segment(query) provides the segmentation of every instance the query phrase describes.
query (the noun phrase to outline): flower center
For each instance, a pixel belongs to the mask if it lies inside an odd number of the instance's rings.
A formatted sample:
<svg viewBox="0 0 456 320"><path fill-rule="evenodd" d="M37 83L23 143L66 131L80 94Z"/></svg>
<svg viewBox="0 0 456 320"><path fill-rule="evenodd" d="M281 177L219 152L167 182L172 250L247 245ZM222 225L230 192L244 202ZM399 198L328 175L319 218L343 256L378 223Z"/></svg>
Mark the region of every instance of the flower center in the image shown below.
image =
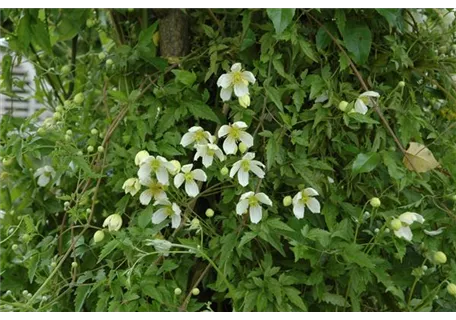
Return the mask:
<svg viewBox="0 0 456 320"><path fill-rule="evenodd" d="M258 206L258 199L254 196L253 196L249 198L249 206L253 207Z"/></svg>
<svg viewBox="0 0 456 320"><path fill-rule="evenodd" d="M186 181L188 182L193 180L193 176L191 172L187 172L189 173L185 173L184 176L185 181Z"/></svg>
<svg viewBox="0 0 456 320"><path fill-rule="evenodd" d="M242 74L240 71L235 71L233 74L233 84L236 84L243 83L243 79Z"/></svg>
<svg viewBox="0 0 456 320"><path fill-rule="evenodd" d="M161 193L162 189L162 185L158 183L151 184L150 189L153 195Z"/></svg>
<svg viewBox="0 0 456 320"><path fill-rule="evenodd" d="M204 132L202 131L197 131L196 133L195 131L194 139L195 137L195 141L199 142L203 140L204 140L205 136L204 138Z"/></svg>
<svg viewBox="0 0 456 320"><path fill-rule="evenodd" d="M151 161L150 165L153 171L157 171L160 167L160 165L161 165L159 160L157 159L155 159Z"/></svg>
<svg viewBox="0 0 456 320"><path fill-rule="evenodd" d="M172 216L174 213L174 212L171 206L168 206L166 209L166 213L168 216Z"/></svg>
<svg viewBox="0 0 456 320"><path fill-rule="evenodd" d="M215 152L214 150L210 149L207 150L207 155L210 156L214 156Z"/></svg>
<svg viewBox="0 0 456 320"><path fill-rule="evenodd" d="M250 167L250 161L246 159L245 159L241 161L241 167L243 170L244 171L249 171Z"/></svg>
<svg viewBox="0 0 456 320"><path fill-rule="evenodd" d="M239 139L241 130L239 128L235 127L231 127L231 129L230 136L233 137L233 138L238 140Z"/></svg>
<svg viewBox="0 0 456 320"><path fill-rule="evenodd" d="M302 197L301 199L302 203L306 204L310 198L310 197L303 192L302 193Z"/></svg>

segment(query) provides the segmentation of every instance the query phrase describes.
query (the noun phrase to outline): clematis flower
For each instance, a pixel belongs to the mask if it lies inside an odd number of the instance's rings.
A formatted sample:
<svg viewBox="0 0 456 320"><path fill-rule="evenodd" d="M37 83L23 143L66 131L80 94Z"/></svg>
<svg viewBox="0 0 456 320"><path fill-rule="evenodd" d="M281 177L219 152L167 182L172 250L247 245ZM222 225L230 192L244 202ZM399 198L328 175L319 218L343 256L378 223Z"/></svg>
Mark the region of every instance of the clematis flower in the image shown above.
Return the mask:
<svg viewBox="0 0 456 320"><path fill-rule="evenodd" d="M196 153L194 157L194 161L198 160L198 158L202 158L203 165L207 168L212 165L214 157L214 156L218 157L220 161L224 161L225 160L225 156L222 151L215 142L215 137L211 136L209 140L209 143L205 144L197 144L196 147L197 152Z"/></svg>
<svg viewBox="0 0 456 320"><path fill-rule="evenodd" d="M227 101L230 100L234 88L234 92L237 97L243 97L249 93L248 88L249 82L254 84L256 80L254 76L251 72L247 71L242 71L242 67L241 63L235 63L231 68L231 72L229 72L220 76L217 82L217 86L222 88L220 95L223 101Z"/></svg>
<svg viewBox="0 0 456 320"><path fill-rule="evenodd" d="M232 179L237 172L238 174L238 180L240 184L244 187L248 185L249 181L249 172L251 171L260 178L264 178L265 172L261 168L266 166L258 161L254 160L255 154L250 152L245 154L241 160L235 162L230 172L230 176Z"/></svg>
<svg viewBox="0 0 456 320"><path fill-rule="evenodd" d="M236 206L236 213L239 215L245 214L249 208L250 221L255 224L256 224L261 220L262 216L262 208L260 204L261 203L265 204L272 207L272 202L266 194L262 193L247 192L241 195L240 200Z"/></svg>
<svg viewBox="0 0 456 320"><path fill-rule="evenodd" d="M140 183L148 188L140 194L140 198L139 199L141 204L146 205L148 205L152 199L156 200L167 199L167 196L164 190L165 186L159 182L151 178Z"/></svg>
<svg viewBox="0 0 456 320"><path fill-rule="evenodd" d="M146 245L150 245L153 246L156 251L162 254L166 257L167 256L169 256L169 252L172 246L172 243L166 240L160 239L152 239L150 240L146 240Z"/></svg>
<svg viewBox="0 0 456 320"><path fill-rule="evenodd" d="M185 147L193 143L200 144L206 144L210 142L210 140L211 134L207 131L203 131L205 130L201 127L197 126L194 126L189 129L187 133L184 134L181 140L180 144Z"/></svg>
<svg viewBox="0 0 456 320"><path fill-rule="evenodd" d="M135 178L128 178L124 183L122 187L123 190L124 188L125 194L130 193L133 197L140 189L140 184L139 179Z"/></svg>
<svg viewBox="0 0 456 320"><path fill-rule="evenodd" d="M181 222L181 210L176 203L172 203L166 199L157 200L154 204L154 206L161 206L161 208L154 212L152 216L152 224L159 224L168 218L171 218L171 224L174 229L178 228Z"/></svg>
<svg viewBox="0 0 456 320"><path fill-rule="evenodd" d="M295 195L293 199L293 212L297 219L302 219L304 216L305 206L313 213L320 213L320 204L318 200L313 197L320 195L315 189L311 188L306 188Z"/></svg>
<svg viewBox="0 0 456 320"><path fill-rule="evenodd" d="M103 227L108 227L108 230L111 231L116 231L120 230L123 220L122 222L122 217L118 214L112 214L106 218L103 224Z"/></svg>
<svg viewBox="0 0 456 320"><path fill-rule="evenodd" d="M191 170L193 168L193 164L188 164L181 167L182 172L177 174L174 178L174 185L178 188L185 182L185 190L189 197L195 197L199 192L199 188L195 180L200 181L206 181L207 177L203 170L199 169Z"/></svg>
<svg viewBox="0 0 456 320"><path fill-rule="evenodd" d="M142 150L138 152L135 157L135 165L137 166L141 166L146 158L149 157L149 153L147 151L143 150Z"/></svg>
<svg viewBox="0 0 456 320"><path fill-rule="evenodd" d="M37 169L34 175L35 178L39 177L38 178L37 184L41 187L45 187L50 181L52 179L55 177L56 173L52 166L47 165L38 169Z"/></svg>
<svg viewBox="0 0 456 320"><path fill-rule="evenodd" d="M223 149L226 154L235 154L237 151L237 147L236 142L241 141L249 148L253 146L253 137L248 133L244 131L248 127L246 123L241 121L237 121L231 125L224 125L219 129L218 134L219 138L226 136L225 140L223 144Z"/></svg>
<svg viewBox="0 0 456 320"><path fill-rule="evenodd" d="M366 114L368 110L367 106L370 106L372 103L372 98L377 98L380 96L379 93L372 91L368 91L363 93L362 93L355 102L354 111L361 114Z"/></svg>
<svg viewBox="0 0 456 320"><path fill-rule="evenodd" d="M167 185L169 180L169 172L173 172L175 169L174 165L166 160L164 157L159 156L155 157L153 156L149 156L143 160L138 171L138 176L141 183L148 181L151 177L152 173L156 175L158 181L164 185Z"/></svg>
<svg viewBox="0 0 456 320"><path fill-rule="evenodd" d="M403 238L408 241L411 241L413 236L412 232L409 226L415 222L418 222L422 224L425 220L422 215L412 212L405 212L398 217L398 219L401 223L400 227L399 228L395 228L394 233L397 237L402 238Z"/></svg>

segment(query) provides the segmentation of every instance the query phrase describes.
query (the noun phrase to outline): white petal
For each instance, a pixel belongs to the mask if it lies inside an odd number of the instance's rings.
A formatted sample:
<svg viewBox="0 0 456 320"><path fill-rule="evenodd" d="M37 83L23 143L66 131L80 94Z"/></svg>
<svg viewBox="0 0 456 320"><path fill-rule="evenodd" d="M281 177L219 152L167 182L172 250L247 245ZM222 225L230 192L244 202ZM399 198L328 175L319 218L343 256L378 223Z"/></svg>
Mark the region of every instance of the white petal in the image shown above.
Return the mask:
<svg viewBox="0 0 456 320"><path fill-rule="evenodd" d="M299 202L301 201L298 201L302 199L302 194L303 193L299 192L293 197L293 204L295 205Z"/></svg>
<svg viewBox="0 0 456 320"><path fill-rule="evenodd" d="M35 178L41 175L45 172L45 168L43 167L39 168L38 168L35 173L34 176Z"/></svg>
<svg viewBox="0 0 456 320"><path fill-rule="evenodd" d="M249 198L254 195L254 192L250 191L248 192L247 192L241 195L240 199L243 200Z"/></svg>
<svg viewBox="0 0 456 320"><path fill-rule="evenodd" d="M241 63L234 63L231 68L231 71L234 72L241 71L242 67Z"/></svg>
<svg viewBox="0 0 456 320"><path fill-rule="evenodd" d="M180 226L181 222L181 217L182 216L178 215L175 214L171 216L171 224L172 228L176 229L177 228Z"/></svg>
<svg viewBox="0 0 456 320"><path fill-rule="evenodd" d="M371 97L378 97L380 96L379 93L372 91L368 91L363 93L359 96L362 97L366 96Z"/></svg>
<svg viewBox="0 0 456 320"><path fill-rule="evenodd" d="M174 214L179 215L181 214L181 210L179 206L175 203L172 204L172 209L174 213Z"/></svg>
<svg viewBox="0 0 456 320"><path fill-rule="evenodd" d="M204 171L200 169L195 169L192 173L194 179L199 181L203 181L203 182L207 180L207 177Z"/></svg>
<svg viewBox="0 0 456 320"><path fill-rule="evenodd" d="M256 80L252 72L248 71L243 71L242 74L242 78L253 84L254 84Z"/></svg>
<svg viewBox="0 0 456 320"><path fill-rule="evenodd" d="M363 114L363 115L367 113L368 109L367 107L361 99L357 99L355 103L355 105L354 110L358 113Z"/></svg>
<svg viewBox="0 0 456 320"><path fill-rule="evenodd" d="M225 156L221 150L219 149L218 148L215 152L215 155L220 159L218 160L223 161L225 160Z"/></svg>
<svg viewBox="0 0 456 320"><path fill-rule="evenodd" d="M181 188L180 187L184 181L185 179L184 174L182 173L178 173L174 178L174 184L177 188Z"/></svg>
<svg viewBox="0 0 456 320"><path fill-rule="evenodd" d="M254 142L252 135L246 132L240 132L239 137L240 141L247 145L249 148L253 146L253 142Z"/></svg>
<svg viewBox="0 0 456 320"><path fill-rule="evenodd" d="M319 195L317 191L315 189L311 188L307 188L305 189L304 190L304 194L308 196L317 196Z"/></svg>
<svg viewBox="0 0 456 320"><path fill-rule="evenodd" d="M264 193L257 193L256 196L257 199L261 202L267 205L272 206L272 202L268 196Z"/></svg>
<svg viewBox="0 0 456 320"><path fill-rule="evenodd" d="M199 188L196 182L192 180L193 181L186 181L185 186L185 190L188 195L188 196L192 197L196 197L197 196L199 192Z"/></svg>
<svg viewBox="0 0 456 320"><path fill-rule="evenodd" d="M166 206L170 206L171 204L169 200L167 199L158 199L158 200L154 202L153 206L157 206L159 205Z"/></svg>
<svg viewBox="0 0 456 320"><path fill-rule="evenodd" d="M229 176L232 178L233 178L235 174L239 171L241 163L241 160L238 161L234 163L232 168L231 168Z"/></svg>
<svg viewBox="0 0 456 320"><path fill-rule="evenodd" d="M218 87L227 88L231 86L233 81L233 75L231 74L222 74L217 81L217 85Z"/></svg>
<svg viewBox="0 0 456 320"><path fill-rule="evenodd" d="M245 122L241 121L238 121L233 123L233 127L236 127L242 129L248 128L247 124Z"/></svg>
<svg viewBox="0 0 456 320"><path fill-rule="evenodd" d="M152 198L152 193L150 189L147 189L140 194L140 198L139 199L141 204L144 205L148 205L150 202Z"/></svg>
<svg viewBox="0 0 456 320"><path fill-rule="evenodd" d="M446 227L441 227L443 228L440 228L436 230L431 231L425 230L424 229L424 233L430 236L435 236L441 234L445 228Z"/></svg>
<svg viewBox="0 0 456 320"><path fill-rule="evenodd" d="M265 168L265 165L260 162L256 160L252 160L250 163L256 166L260 167Z"/></svg>
<svg viewBox="0 0 456 320"><path fill-rule="evenodd" d="M237 97L241 97L249 93L247 84L242 83L236 83L234 86L234 90L235 94Z"/></svg>
<svg viewBox="0 0 456 320"><path fill-rule="evenodd" d="M251 171L257 176L262 179L263 177L264 179L265 173L260 167L256 165L251 163L250 168Z"/></svg>
<svg viewBox="0 0 456 320"><path fill-rule="evenodd" d="M237 205L236 206L236 213L239 215L241 215L246 212L249 205L249 203L248 199L244 199L244 200L239 201Z"/></svg>
<svg viewBox="0 0 456 320"><path fill-rule="evenodd" d="M42 187L46 186L49 182L50 181L50 177L47 175L44 174L40 175L38 179L37 184Z"/></svg>
<svg viewBox="0 0 456 320"><path fill-rule="evenodd" d="M244 187L248 185L249 181L249 172L247 171L245 171L241 168L238 172L238 181L240 184L240 185Z"/></svg>
<svg viewBox="0 0 456 320"><path fill-rule="evenodd" d="M314 198L309 198L306 203L307 206L312 213L320 213L320 204L318 200Z"/></svg>
<svg viewBox="0 0 456 320"><path fill-rule="evenodd" d="M185 147L189 145L194 142L194 133L188 132L184 134L181 140L180 144Z"/></svg>
<svg viewBox="0 0 456 320"><path fill-rule="evenodd" d="M140 167L137 173L139 179L141 183L142 184L144 185L145 184L150 180L151 170L150 164L146 163L143 163Z"/></svg>
<svg viewBox="0 0 456 320"><path fill-rule="evenodd" d="M250 221L255 224L256 224L261 220L262 216L262 210L261 206L257 205L258 206L251 206L249 210L250 216Z"/></svg>
<svg viewBox="0 0 456 320"><path fill-rule="evenodd" d="M412 212L405 212L399 216L399 220L408 225L410 225L414 222L416 221L420 223L422 223L425 221L423 217L420 215L416 213Z"/></svg>
<svg viewBox="0 0 456 320"><path fill-rule="evenodd" d="M152 219L152 223L154 224L158 224L164 221L168 216L166 213L166 209L164 208L160 208L153 214Z"/></svg>
<svg viewBox="0 0 456 320"><path fill-rule="evenodd" d="M164 185L168 185L169 180L168 175L168 171L163 167L161 167L157 170L156 175L157 179L160 183Z"/></svg>
<svg viewBox="0 0 456 320"><path fill-rule="evenodd" d="M220 138L226 135L230 132L230 126L226 125L222 125L218 132L218 137Z"/></svg>
<svg viewBox="0 0 456 320"><path fill-rule="evenodd" d="M223 150L224 150L226 154L235 154L237 150L237 146L234 138L230 136L228 136L225 140L223 144Z"/></svg>
<svg viewBox="0 0 456 320"><path fill-rule="evenodd" d="M230 100L232 93L232 87L227 87L229 88L222 88L220 92L220 96L222 100L222 101L226 101Z"/></svg>
<svg viewBox="0 0 456 320"><path fill-rule="evenodd" d="M403 238L408 241L411 241L413 236L412 232L410 228L411 227L406 226L405 227L401 227L399 230L395 231L394 232L397 237L402 238Z"/></svg>
<svg viewBox="0 0 456 320"><path fill-rule="evenodd" d="M204 129L202 127L198 126L193 126L187 131L194 133L200 131L204 131Z"/></svg>
<svg viewBox="0 0 456 320"><path fill-rule="evenodd" d="M207 168L211 166L213 162L213 156L205 155L204 157L203 155L203 159L202 161L204 166Z"/></svg>
<svg viewBox="0 0 456 320"><path fill-rule="evenodd" d="M135 165L138 166L142 165L145 162L143 161L149 157L149 153L147 151L143 150L142 150L138 152L135 157Z"/></svg>
<svg viewBox="0 0 456 320"><path fill-rule="evenodd" d="M183 166L182 166L181 170L183 171L181 172L188 173L189 173L193 167L193 164L188 164Z"/></svg>
<svg viewBox="0 0 456 320"><path fill-rule="evenodd" d="M161 191L160 192L155 194L154 197L155 200L160 200L167 199L167 195L166 194L163 190Z"/></svg>
<svg viewBox="0 0 456 320"><path fill-rule="evenodd" d="M293 212L297 219L302 219L304 216L305 208L304 204L300 201L297 202L297 203L293 205Z"/></svg>

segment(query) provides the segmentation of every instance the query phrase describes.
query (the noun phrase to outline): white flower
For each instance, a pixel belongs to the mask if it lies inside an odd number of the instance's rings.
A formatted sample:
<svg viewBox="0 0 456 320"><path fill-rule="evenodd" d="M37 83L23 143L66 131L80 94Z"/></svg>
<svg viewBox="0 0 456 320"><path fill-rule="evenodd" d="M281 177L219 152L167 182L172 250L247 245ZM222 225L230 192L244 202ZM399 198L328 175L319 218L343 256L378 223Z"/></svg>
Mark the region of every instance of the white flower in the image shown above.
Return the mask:
<svg viewBox="0 0 456 320"><path fill-rule="evenodd" d="M379 93L372 91L369 91L362 93L355 102L354 111L361 114L366 114L368 110L367 106L370 106L372 101L371 102L371 98L377 98L380 96Z"/></svg>
<svg viewBox="0 0 456 320"><path fill-rule="evenodd" d="M240 200L236 206L236 212L239 216L247 212L247 209L249 209L250 221L255 224L256 224L261 220L262 216L262 208L260 204L261 203L265 204L272 207L272 202L266 194L262 193L247 192L241 195Z"/></svg>
<svg viewBox="0 0 456 320"><path fill-rule="evenodd" d="M140 198L139 199L141 204L145 205L149 204L152 198L155 200L167 199L167 196L164 190L165 186L159 182L151 178L140 183L143 185L147 187L147 189L140 194Z"/></svg>
<svg viewBox="0 0 456 320"><path fill-rule="evenodd" d="M164 256L168 256L169 254L169 252L172 246L172 243L166 240L158 239L151 239L153 240L148 240L146 241L146 245L152 245L156 251L164 255Z"/></svg>
<svg viewBox="0 0 456 320"><path fill-rule="evenodd" d="M225 160L225 156L222 151L215 143L215 137L211 136L209 140L210 143L204 144L197 144L196 147L197 152L196 153L194 157L195 162L198 158L202 158L203 165L207 168L212 165L213 161L214 155L218 157L220 161L224 161Z"/></svg>
<svg viewBox="0 0 456 320"><path fill-rule="evenodd" d="M164 185L167 185L169 180L168 172L173 172L175 169L174 165L170 163L164 158L160 156L155 157L153 156L147 156L142 162L138 171L138 176L141 183L148 181L151 177L152 172L156 175L158 181Z"/></svg>
<svg viewBox="0 0 456 320"><path fill-rule="evenodd" d="M195 197L199 192L199 188L195 180L200 181L206 181L207 177L203 170L199 169L191 170L194 164L188 164L181 167L182 172L177 174L174 178L174 184L178 189L182 185L185 180L185 190L189 197Z"/></svg>
<svg viewBox="0 0 456 320"><path fill-rule="evenodd" d="M118 214L112 214L106 218L103 224L103 227L108 227L108 230L111 231L117 231L121 228L122 224L122 219L120 215Z"/></svg>
<svg viewBox="0 0 456 320"><path fill-rule="evenodd" d="M128 178L124 183L122 187L123 190L124 188L125 194L130 193L133 197L140 189L140 184L139 179L135 178Z"/></svg>
<svg viewBox="0 0 456 320"><path fill-rule="evenodd" d="M201 127L198 126L194 126L189 129L187 133L184 134L181 140L180 144L185 147L193 143L200 144L205 144L211 141L210 140L211 134L207 131L203 131L205 130Z"/></svg>
<svg viewBox="0 0 456 320"><path fill-rule="evenodd" d="M246 123L241 121L237 121L231 125L224 125L219 129L218 134L219 138L226 136L225 140L223 144L223 149L226 154L235 154L237 150L236 142L241 141L249 148L253 146L253 137L248 133L244 131L248 127Z"/></svg>
<svg viewBox="0 0 456 320"><path fill-rule="evenodd" d="M249 82L254 84L256 80L254 76L251 72L247 71L242 71L241 63L235 63L231 68L231 72L229 72L220 76L217 82L217 87L222 87L220 95L223 101L228 101L230 99L234 88L234 92L237 97L243 97L249 93L248 88Z"/></svg>
<svg viewBox="0 0 456 320"><path fill-rule="evenodd" d="M398 230L394 230L394 234L399 238L403 238L408 241L411 241L413 236L410 226L413 222L418 222L422 224L425 220L422 215L412 212L407 212L402 214L397 218L401 221L402 225Z"/></svg>
<svg viewBox="0 0 456 320"><path fill-rule="evenodd" d="M312 213L320 213L320 204L318 200L313 197L319 195L315 189L311 188L306 188L295 195L293 199L293 212L297 219L301 219L304 217L305 207L306 205Z"/></svg>
<svg viewBox="0 0 456 320"><path fill-rule="evenodd" d="M157 200L154 204L154 206L163 206L152 214L152 224L159 224L169 217L171 220L172 228L178 228L181 222L181 210L176 203L172 203L166 199Z"/></svg>
<svg viewBox="0 0 456 320"><path fill-rule="evenodd" d="M54 178L56 174L55 170L50 166L47 165L38 169L37 169L34 175L35 179L37 176L38 178L37 184L41 187L43 187L47 185L50 181L50 180Z"/></svg>
<svg viewBox="0 0 456 320"><path fill-rule="evenodd" d="M143 150L142 150L138 152L135 157L135 165L137 166L141 166L146 158L149 157L149 153L147 151Z"/></svg>
<svg viewBox="0 0 456 320"><path fill-rule="evenodd" d="M238 174L238 180L240 184L244 187L248 185L249 181L249 172L251 171L260 178L264 178L265 172L261 168L266 166L259 161L253 160L256 154L249 152L244 155L242 159L234 163L234 164L230 171L230 176L232 179L237 172Z"/></svg>

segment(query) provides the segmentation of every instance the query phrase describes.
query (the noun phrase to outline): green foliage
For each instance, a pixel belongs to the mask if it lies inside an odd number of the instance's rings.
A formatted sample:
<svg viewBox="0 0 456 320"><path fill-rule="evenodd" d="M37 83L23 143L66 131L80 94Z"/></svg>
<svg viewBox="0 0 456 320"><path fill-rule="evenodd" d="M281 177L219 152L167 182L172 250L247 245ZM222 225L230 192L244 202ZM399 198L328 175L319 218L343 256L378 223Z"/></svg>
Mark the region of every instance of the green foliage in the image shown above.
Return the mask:
<svg viewBox="0 0 456 320"><path fill-rule="evenodd" d="M161 43L166 40L162 14L150 9L1 9L0 24L9 43L2 60L1 93L11 97L27 85L11 69L25 57L37 68L35 99L54 115L38 122L41 111L26 120L3 115L0 125L0 277L0 311L369 311L455 311L456 299L446 291L447 283L456 283L456 196L455 98L456 51L454 46L456 27L443 10L387 9L243 9L183 10L189 22L190 49L185 57L161 57ZM135 157L140 150L204 170L207 178L196 197L188 197L184 187L176 188L172 172L166 195L182 209L180 226L172 229L169 218L157 224L151 220L159 206L139 202L145 186L133 196L124 192L126 179L139 177ZM190 127L200 126L216 137L215 144L222 148L224 139L216 135L221 126L243 120L254 142L249 149L265 167L264 179L252 173L245 188L223 171L245 156L238 151L221 162L217 157L209 168L203 166L191 146L184 148L180 142ZM241 106L234 92L228 102L221 99L217 80L236 63L252 73L256 81L248 86L250 106ZM403 166L404 151L412 141L427 146L441 166L420 174ZM262 204L261 220L255 225L249 214L235 213L242 194L250 191L266 193L273 205ZM416 212L426 220L400 224L414 235L409 242L390 226L404 212ZM305 205L303 219L296 212L298 197L291 206L283 206L283 197L298 195L307 188L315 189L300 199ZM380 97L363 100L369 110L364 115L356 111L356 99L367 90L378 92ZM122 226L109 231L103 221L114 213L122 216ZM448 258L444 264L435 264L434 253L441 250ZM104 229L104 238L95 244L94 233ZM374 209L368 202L377 196L382 204ZM347 101L344 111L338 108L341 101ZM209 207L214 213L206 216Z"/></svg>

